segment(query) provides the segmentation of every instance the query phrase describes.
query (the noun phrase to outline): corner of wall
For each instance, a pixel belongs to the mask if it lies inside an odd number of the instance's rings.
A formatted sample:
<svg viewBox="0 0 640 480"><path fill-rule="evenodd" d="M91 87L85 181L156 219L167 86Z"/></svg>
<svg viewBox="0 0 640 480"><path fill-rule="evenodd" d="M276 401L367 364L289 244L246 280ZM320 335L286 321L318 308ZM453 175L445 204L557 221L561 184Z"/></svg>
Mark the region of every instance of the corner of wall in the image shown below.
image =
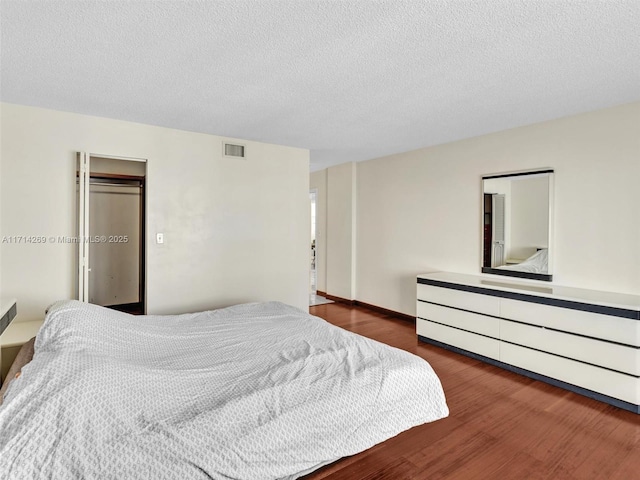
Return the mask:
<svg viewBox="0 0 640 480"><path fill-rule="evenodd" d="M356 192L356 165L354 161L330 167L327 170L327 288L326 292L331 295L351 300L355 299L356 282L355 259L355 232L356 226L355 222L356 206L355 202Z"/></svg>

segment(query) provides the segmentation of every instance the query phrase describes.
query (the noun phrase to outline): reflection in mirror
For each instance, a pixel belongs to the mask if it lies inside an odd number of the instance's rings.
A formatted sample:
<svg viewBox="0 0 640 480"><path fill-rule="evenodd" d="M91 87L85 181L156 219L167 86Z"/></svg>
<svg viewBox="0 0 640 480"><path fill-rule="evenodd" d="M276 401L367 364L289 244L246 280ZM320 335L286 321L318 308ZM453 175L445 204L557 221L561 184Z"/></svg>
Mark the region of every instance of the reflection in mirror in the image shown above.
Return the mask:
<svg viewBox="0 0 640 480"><path fill-rule="evenodd" d="M483 247L482 272L517 277L548 281L552 280L551 258L552 248L550 244L551 232L553 170L483 176Z"/></svg>

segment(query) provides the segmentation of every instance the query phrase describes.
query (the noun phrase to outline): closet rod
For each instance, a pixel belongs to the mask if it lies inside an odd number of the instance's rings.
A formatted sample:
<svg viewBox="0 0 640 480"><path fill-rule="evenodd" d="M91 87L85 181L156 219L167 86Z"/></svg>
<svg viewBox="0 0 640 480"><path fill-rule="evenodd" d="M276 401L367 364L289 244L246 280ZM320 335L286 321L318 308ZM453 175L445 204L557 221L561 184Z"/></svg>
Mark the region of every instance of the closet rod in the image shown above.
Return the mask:
<svg viewBox="0 0 640 480"><path fill-rule="evenodd" d="M117 183L109 183L95 182L91 182L90 185L93 186L100 186L121 187L125 187L142 188L142 185L127 184Z"/></svg>
<svg viewBox="0 0 640 480"><path fill-rule="evenodd" d="M126 187L143 188L142 184L136 183L130 183L132 184L124 183L116 183L104 182L96 181L92 181L91 180L90 185L99 186L107 186L122 187ZM76 184L80 183L78 182L80 181L76 180Z"/></svg>

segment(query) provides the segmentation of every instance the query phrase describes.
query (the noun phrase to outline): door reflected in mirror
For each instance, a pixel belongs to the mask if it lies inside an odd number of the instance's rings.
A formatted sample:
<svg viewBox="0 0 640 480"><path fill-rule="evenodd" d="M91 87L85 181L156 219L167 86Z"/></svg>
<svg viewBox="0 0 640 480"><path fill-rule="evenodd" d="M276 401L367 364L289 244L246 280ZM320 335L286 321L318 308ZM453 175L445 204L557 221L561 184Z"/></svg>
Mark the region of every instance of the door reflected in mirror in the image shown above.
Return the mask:
<svg viewBox="0 0 640 480"><path fill-rule="evenodd" d="M506 174L488 175L483 177L482 272L501 275L548 281L552 281L552 257L553 249L551 244L552 232L553 196L553 170L546 169L538 171Z"/></svg>

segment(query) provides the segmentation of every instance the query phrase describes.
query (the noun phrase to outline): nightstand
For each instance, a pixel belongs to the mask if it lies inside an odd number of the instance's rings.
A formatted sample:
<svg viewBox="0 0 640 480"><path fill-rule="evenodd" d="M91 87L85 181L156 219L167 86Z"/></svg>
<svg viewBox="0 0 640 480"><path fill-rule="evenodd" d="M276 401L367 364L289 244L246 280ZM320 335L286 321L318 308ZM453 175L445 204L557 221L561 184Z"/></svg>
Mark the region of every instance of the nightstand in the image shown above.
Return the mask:
<svg viewBox="0 0 640 480"><path fill-rule="evenodd" d="M3 334L17 314L17 303L15 299L10 299L0 298L0 337L1 339ZM2 365L2 345L0 342L0 372ZM5 375L0 374L0 386Z"/></svg>
<svg viewBox="0 0 640 480"><path fill-rule="evenodd" d="M44 320L35 320L37 321L19 322L13 322L0 337L1 360L0 361L0 377L4 379L20 349L24 344L37 334Z"/></svg>

